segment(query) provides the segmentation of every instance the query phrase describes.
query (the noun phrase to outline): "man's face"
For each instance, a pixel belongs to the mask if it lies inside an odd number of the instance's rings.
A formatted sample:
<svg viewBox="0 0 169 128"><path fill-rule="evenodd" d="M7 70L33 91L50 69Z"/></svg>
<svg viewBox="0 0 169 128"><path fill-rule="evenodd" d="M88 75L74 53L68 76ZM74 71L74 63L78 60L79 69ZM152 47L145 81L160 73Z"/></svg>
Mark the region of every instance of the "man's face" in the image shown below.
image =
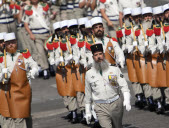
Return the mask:
<svg viewBox="0 0 169 128"><path fill-rule="evenodd" d="M34 5L38 4L39 0L31 0L31 3Z"/></svg>
<svg viewBox="0 0 169 128"><path fill-rule="evenodd" d="M135 24L139 24L139 20L143 19L142 18L142 15L136 15L138 16L133 16L133 21L134 19Z"/></svg>
<svg viewBox="0 0 169 128"><path fill-rule="evenodd" d="M157 14L159 15L154 15L154 18L157 23L160 23L160 18L162 22L164 18L164 15L162 14Z"/></svg>
<svg viewBox="0 0 169 128"><path fill-rule="evenodd" d="M164 15L165 19L169 22L169 10L165 11Z"/></svg>
<svg viewBox="0 0 169 128"><path fill-rule="evenodd" d="M104 29L103 24L97 24L93 26L92 31L96 37L100 37L100 38L104 36Z"/></svg>
<svg viewBox="0 0 169 128"><path fill-rule="evenodd" d="M143 17L144 21L149 22L152 20L152 14L150 13L146 13L148 14L144 14Z"/></svg>
<svg viewBox="0 0 169 128"><path fill-rule="evenodd" d="M69 29L67 27L63 27L61 30L63 34L67 34L66 33L68 34L69 33Z"/></svg>
<svg viewBox="0 0 169 128"><path fill-rule="evenodd" d="M7 52L11 53L15 53L17 50L17 41L16 40L12 40L10 41L6 41L5 43Z"/></svg>
<svg viewBox="0 0 169 128"><path fill-rule="evenodd" d="M92 33L92 28L86 28L85 30L87 34L87 35L91 37L92 35L91 31Z"/></svg>
<svg viewBox="0 0 169 128"><path fill-rule="evenodd" d="M4 41L5 40L0 40L0 51L3 52L4 44L5 44Z"/></svg>
<svg viewBox="0 0 169 128"><path fill-rule="evenodd" d="M103 61L104 60L104 56L103 52L99 51L97 53L96 51L93 55L93 58L96 63L99 63Z"/></svg>

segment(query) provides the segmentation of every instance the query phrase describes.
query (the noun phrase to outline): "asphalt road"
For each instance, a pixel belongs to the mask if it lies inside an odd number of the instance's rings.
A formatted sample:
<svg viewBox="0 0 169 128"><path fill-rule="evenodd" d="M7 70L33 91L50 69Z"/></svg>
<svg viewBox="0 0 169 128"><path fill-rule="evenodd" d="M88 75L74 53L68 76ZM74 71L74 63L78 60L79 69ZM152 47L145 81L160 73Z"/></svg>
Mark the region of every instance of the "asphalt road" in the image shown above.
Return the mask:
<svg viewBox="0 0 169 128"><path fill-rule="evenodd" d="M64 105L62 99L58 94L57 92L55 78L53 77L48 80L44 80L41 78L36 78L38 79L32 81L32 119L28 119L28 122L32 124L33 128L84 128L88 127L80 124L72 124L66 120L65 121L64 117L67 113L67 111L64 107ZM158 115L154 112L150 112L146 109L142 110L140 110L134 107L134 102L135 98L131 87L131 83L129 82L126 69L125 68L122 72L124 73L125 78L126 78L130 88L132 96L132 110L129 112L124 112L123 122L123 126L126 128L168 128L169 126L169 112L167 112L163 115ZM155 6L164 4L169 3L169 0L144 0L148 7L149 6Z"/></svg>

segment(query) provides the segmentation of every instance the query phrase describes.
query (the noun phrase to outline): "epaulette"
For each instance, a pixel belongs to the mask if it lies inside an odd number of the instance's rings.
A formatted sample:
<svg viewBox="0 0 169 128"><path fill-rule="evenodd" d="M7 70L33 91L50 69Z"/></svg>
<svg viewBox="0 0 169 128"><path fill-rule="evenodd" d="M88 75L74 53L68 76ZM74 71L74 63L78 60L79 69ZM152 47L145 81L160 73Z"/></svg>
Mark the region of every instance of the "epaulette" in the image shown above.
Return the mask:
<svg viewBox="0 0 169 128"><path fill-rule="evenodd" d="M67 41L66 40L62 40L60 43L60 48L64 51L68 50L67 49L67 43L66 45Z"/></svg>
<svg viewBox="0 0 169 128"><path fill-rule="evenodd" d="M154 34L154 30L152 28L148 28L146 31L146 35L149 37L150 37Z"/></svg>
<svg viewBox="0 0 169 128"><path fill-rule="evenodd" d="M59 40L55 40L54 39L53 44L54 49L57 49L59 46L59 42L60 44Z"/></svg>
<svg viewBox="0 0 169 128"><path fill-rule="evenodd" d="M160 36L161 34L161 25L157 24L159 25L154 25L154 33L156 36Z"/></svg>
<svg viewBox="0 0 169 128"><path fill-rule="evenodd" d="M76 39L77 37L73 35L71 35L70 38L70 43L73 44L71 45L76 44L77 39L76 41Z"/></svg>
<svg viewBox="0 0 169 128"><path fill-rule="evenodd" d="M125 28L125 35L127 35L127 36L131 34L131 26L129 26Z"/></svg>
<svg viewBox="0 0 169 128"><path fill-rule="evenodd" d="M78 47L80 48L84 47L85 43L85 40L84 39L80 39L78 42Z"/></svg>
<svg viewBox="0 0 169 128"><path fill-rule="evenodd" d="M28 49L24 49L26 50L20 50L20 53L22 53L23 57L27 59L31 56L31 55Z"/></svg>
<svg viewBox="0 0 169 128"><path fill-rule="evenodd" d="M49 41L46 43L47 50L48 49L49 50L53 50L54 46L53 48L53 42Z"/></svg>
<svg viewBox="0 0 169 128"><path fill-rule="evenodd" d="M93 41L87 41L86 44L86 48L91 51L91 48L89 48L93 45Z"/></svg>
<svg viewBox="0 0 169 128"><path fill-rule="evenodd" d="M165 23L163 27L165 33L167 33L169 30L169 23Z"/></svg>
<svg viewBox="0 0 169 128"><path fill-rule="evenodd" d="M30 5L26 7L25 14L29 16L33 14L32 5Z"/></svg>
<svg viewBox="0 0 169 128"><path fill-rule="evenodd" d="M111 37L112 40L116 42L118 42L116 38L115 37Z"/></svg>
<svg viewBox="0 0 169 128"><path fill-rule="evenodd" d="M14 9L15 8L15 4L11 4L9 5L10 9Z"/></svg>
<svg viewBox="0 0 169 128"><path fill-rule="evenodd" d="M105 0L98 0L102 3L105 3L107 1Z"/></svg>
<svg viewBox="0 0 169 128"><path fill-rule="evenodd" d="M40 4L43 8L44 11L48 11L49 9L49 5L46 3L41 2Z"/></svg>
<svg viewBox="0 0 169 128"><path fill-rule="evenodd" d="M3 58L4 54L0 54L0 63L4 62L3 61Z"/></svg>
<svg viewBox="0 0 169 128"><path fill-rule="evenodd" d="M118 29L116 32L117 39L118 38L122 38L123 36L122 29Z"/></svg>
<svg viewBox="0 0 169 128"><path fill-rule="evenodd" d="M15 4L15 8L18 10L21 10L21 2L19 1L18 0Z"/></svg>
<svg viewBox="0 0 169 128"><path fill-rule="evenodd" d="M135 31L135 35L137 38L140 34L140 29L138 27Z"/></svg>

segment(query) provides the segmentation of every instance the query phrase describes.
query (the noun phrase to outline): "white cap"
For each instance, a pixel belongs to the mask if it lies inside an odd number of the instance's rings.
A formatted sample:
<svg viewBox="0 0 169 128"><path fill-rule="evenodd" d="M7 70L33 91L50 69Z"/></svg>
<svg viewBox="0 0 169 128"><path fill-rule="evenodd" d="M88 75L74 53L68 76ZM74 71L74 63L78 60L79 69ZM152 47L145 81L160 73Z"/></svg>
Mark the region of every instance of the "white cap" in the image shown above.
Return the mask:
<svg viewBox="0 0 169 128"><path fill-rule="evenodd" d="M155 15L163 13L163 9L162 6L156 6L158 7L154 7L153 10L153 15Z"/></svg>
<svg viewBox="0 0 169 128"><path fill-rule="evenodd" d="M99 23L103 23L102 20L102 18L100 17L95 17L91 19L91 22L92 26Z"/></svg>
<svg viewBox="0 0 169 128"><path fill-rule="evenodd" d="M16 33L8 33L4 35L4 41L16 40L14 39L16 39L15 34Z"/></svg>
<svg viewBox="0 0 169 128"><path fill-rule="evenodd" d="M89 20L85 22L85 28L92 28L92 25L90 20Z"/></svg>
<svg viewBox="0 0 169 128"><path fill-rule="evenodd" d="M123 15L125 16L131 14L131 10L133 9L129 8L125 8L123 11Z"/></svg>
<svg viewBox="0 0 169 128"><path fill-rule="evenodd" d="M142 11L140 7L138 8L133 8L131 11L131 15L134 16L141 15L142 13Z"/></svg>
<svg viewBox="0 0 169 128"><path fill-rule="evenodd" d="M78 25L78 23L76 19L72 19L68 21L68 27L75 25Z"/></svg>
<svg viewBox="0 0 169 128"><path fill-rule="evenodd" d="M146 8L142 8L142 15L150 13L153 13L152 8L153 7L144 7Z"/></svg>
<svg viewBox="0 0 169 128"><path fill-rule="evenodd" d="M60 26L61 28L66 27L68 27L68 20L65 20L60 22Z"/></svg>
<svg viewBox="0 0 169 128"><path fill-rule="evenodd" d="M0 32L0 40L4 40L4 35L5 37L6 32L2 32L1 34Z"/></svg>
<svg viewBox="0 0 169 128"><path fill-rule="evenodd" d="M164 12L169 9L169 4L165 4L164 6L163 4L163 12Z"/></svg>
<svg viewBox="0 0 169 128"><path fill-rule="evenodd" d="M86 17L78 19L78 24L81 25L85 25L85 22L89 20L87 19L89 18Z"/></svg>
<svg viewBox="0 0 169 128"><path fill-rule="evenodd" d="M53 28L54 30L60 28L60 22L56 22L53 24Z"/></svg>

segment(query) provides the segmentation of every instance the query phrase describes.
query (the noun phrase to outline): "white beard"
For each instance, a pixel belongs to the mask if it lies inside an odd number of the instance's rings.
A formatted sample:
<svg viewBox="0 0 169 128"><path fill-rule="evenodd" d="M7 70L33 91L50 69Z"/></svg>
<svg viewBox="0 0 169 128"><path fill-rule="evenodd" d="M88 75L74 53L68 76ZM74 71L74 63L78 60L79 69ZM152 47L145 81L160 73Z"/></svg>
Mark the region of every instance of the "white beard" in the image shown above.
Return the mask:
<svg viewBox="0 0 169 128"><path fill-rule="evenodd" d="M143 24L142 22L144 32L147 32L145 31L149 28L151 28L152 24L152 20L150 21L143 21Z"/></svg>
<svg viewBox="0 0 169 128"><path fill-rule="evenodd" d="M105 59L103 61L99 63L100 62L95 62L94 60L93 65L93 66L96 70L100 70L104 71L104 70L108 69L109 65L108 61Z"/></svg>

